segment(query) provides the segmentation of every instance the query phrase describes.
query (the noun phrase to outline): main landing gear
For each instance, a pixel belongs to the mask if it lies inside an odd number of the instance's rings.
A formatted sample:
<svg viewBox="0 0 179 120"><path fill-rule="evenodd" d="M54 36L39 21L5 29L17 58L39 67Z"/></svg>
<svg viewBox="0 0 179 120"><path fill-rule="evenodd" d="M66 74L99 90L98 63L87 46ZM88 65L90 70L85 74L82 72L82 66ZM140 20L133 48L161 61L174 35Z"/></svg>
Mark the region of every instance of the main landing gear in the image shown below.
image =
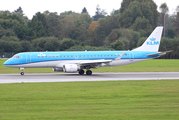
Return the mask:
<svg viewBox="0 0 179 120"><path fill-rule="evenodd" d="M86 75L92 75L92 71L91 70L87 70L86 73Z"/></svg>
<svg viewBox="0 0 179 120"><path fill-rule="evenodd" d="M19 74L24 75L24 68L19 68L22 72Z"/></svg>
<svg viewBox="0 0 179 120"><path fill-rule="evenodd" d="M84 74L84 70L82 68L80 71L79 69L79 74L82 75Z"/></svg>
<svg viewBox="0 0 179 120"><path fill-rule="evenodd" d="M91 70L87 70L86 73L86 75L92 75L92 71ZM82 75L84 74L84 70L82 68L80 71L79 69L79 74Z"/></svg>

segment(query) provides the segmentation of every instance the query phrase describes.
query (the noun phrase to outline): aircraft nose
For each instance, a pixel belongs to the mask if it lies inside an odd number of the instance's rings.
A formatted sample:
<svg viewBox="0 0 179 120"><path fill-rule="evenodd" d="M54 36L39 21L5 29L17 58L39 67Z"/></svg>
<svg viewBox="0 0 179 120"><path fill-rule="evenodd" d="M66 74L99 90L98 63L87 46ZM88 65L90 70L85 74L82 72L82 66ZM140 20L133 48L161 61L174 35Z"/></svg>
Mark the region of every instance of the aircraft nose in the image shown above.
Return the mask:
<svg viewBox="0 0 179 120"><path fill-rule="evenodd" d="M7 66L10 65L11 61L10 60L6 60L3 64L3 66Z"/></svg>
<svg viewBox="0 0 179 120"><path fill-rule="evenodd" d="M3 66L6 66L7 65L7 61L6 60L3 64Z"/></svg>

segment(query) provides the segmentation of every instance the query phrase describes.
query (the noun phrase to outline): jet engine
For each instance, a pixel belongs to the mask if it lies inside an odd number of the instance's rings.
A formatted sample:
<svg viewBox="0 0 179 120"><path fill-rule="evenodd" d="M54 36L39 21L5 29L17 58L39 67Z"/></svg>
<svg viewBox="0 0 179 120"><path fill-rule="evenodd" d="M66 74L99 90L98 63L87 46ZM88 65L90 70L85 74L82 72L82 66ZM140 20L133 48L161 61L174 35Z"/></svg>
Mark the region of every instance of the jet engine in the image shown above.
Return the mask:
<svg viewBox="0 0 179 120"><path fill-rule="evenodd" d="M78 65L76 64L65 64L63 67L63 71L69 73L74 73L78 71Z"/></svg>

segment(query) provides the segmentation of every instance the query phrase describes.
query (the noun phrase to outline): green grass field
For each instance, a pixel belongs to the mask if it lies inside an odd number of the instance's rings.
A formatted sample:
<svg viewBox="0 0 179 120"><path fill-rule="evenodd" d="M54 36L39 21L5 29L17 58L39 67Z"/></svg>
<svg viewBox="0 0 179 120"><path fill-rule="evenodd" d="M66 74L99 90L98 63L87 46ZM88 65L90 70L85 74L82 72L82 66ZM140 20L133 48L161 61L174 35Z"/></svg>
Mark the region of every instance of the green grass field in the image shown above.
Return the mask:
<svg viewBox="0 0 179 120"><path fill-rule="evenodd" d="M115 81L93 82L73 82L51 83L32 83L0 84L0 120L27 120L50 119L55 120L68 119L91 120L95 119L98 120L116 120L121 120L125 119L129 120L133 119L138 120L179 120L179 80L153 80L151 81ZM163 60L155 59L129 65L110 68L111 67L103 67L99 69L92 71L95 72L164 72L179 71L179 60ZM2 65L5 60L0 60L0 73L20 73L20 70L16 68L7 68ZM26 69L25 72L28 73L48 73L53 72L51 68L33 68L31 69Z"/></svg>
<svg viewBox="0 0 179 120"><path fill-rule="evenodd" d="M123 66L113 67L114 68L106 67L102 67L98 69L92 69L93 72L172 72L179 71L179 60L177 59L173 60L175 59L165 60L167 59L152 59L154 60L149 60L133 64ZM25 73L53 73L52 68L27 68L26 70L25 68ZM4 67L3 64L6 61L4 60L0 60L0 73L20 73L20 70L17 68L12 68Z"/></svg>
<svg viewBox="0 0 179 120"><path fill-rule="evenodd" d="M7 120L11 119L20 120L30 119L34 120L39 119L49 119L53 120L60 119L58 120L65 119L93 120L95 119L100 120L108 119L115 120L113 119L120 120L125 119L132 120L130 119L143 120L175 120L179 119L179 80L164 80L160 81L123 81L89 82L74 82L52 83L30 83L8 84L0 84L0 120Z"/></svg>

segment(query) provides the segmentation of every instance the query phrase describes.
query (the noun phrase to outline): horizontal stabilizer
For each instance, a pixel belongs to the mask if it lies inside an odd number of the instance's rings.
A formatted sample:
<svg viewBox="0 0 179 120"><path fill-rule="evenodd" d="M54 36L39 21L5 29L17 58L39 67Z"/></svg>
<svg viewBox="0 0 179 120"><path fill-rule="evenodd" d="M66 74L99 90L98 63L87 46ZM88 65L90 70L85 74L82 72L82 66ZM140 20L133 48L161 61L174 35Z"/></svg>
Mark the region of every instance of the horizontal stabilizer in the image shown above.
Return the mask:
<svg viewBox="0 0 179 120"><path fill-rule="evenodd" d="M170 51L158 52L158 53L146 55L147 56L152 56L161 55L159 56L165 55L165 54L173 51L174 50L170 50Z"/></svg>

